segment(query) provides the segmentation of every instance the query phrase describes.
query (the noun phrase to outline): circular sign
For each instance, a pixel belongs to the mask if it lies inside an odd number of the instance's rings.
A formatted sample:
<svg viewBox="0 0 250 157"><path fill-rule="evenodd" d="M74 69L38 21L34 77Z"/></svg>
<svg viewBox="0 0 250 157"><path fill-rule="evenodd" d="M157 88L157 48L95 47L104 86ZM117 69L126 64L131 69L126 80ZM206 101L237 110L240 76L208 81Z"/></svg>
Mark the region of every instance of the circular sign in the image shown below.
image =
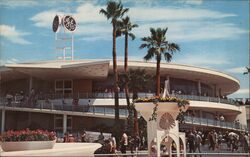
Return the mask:
<svg viewBox="0 0 250 157"><path fill-rule="evenodd" d="M172 115L168 113L164 113L161 117L159 123L160 128L164 130L169 130L169 129L174 127L175 125L175 119L172 118L174 117L170 116Z"/></svg>
<svg viewBox="0 0 250 157"><path fill-rule="evenodd" d="M63 25L67 30L72 32L75 31L76 27L76 22L74 18L72 16L68 15L64 17L63 20Z"/></svg>
<svg viewBox="0 0 250 157"><path fill-rule="evenodd" d="M54 18L52 26L52 28L55 33L59 31L60 22L60 18L57 14Z"/></svg>

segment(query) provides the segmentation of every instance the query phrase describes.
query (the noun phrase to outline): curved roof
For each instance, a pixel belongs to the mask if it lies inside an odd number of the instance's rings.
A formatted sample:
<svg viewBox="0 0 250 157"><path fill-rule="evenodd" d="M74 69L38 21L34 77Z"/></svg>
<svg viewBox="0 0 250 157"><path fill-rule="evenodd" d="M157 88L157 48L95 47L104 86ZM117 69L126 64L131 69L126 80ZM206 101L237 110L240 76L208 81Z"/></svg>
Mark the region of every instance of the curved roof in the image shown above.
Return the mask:
<svg viewBox="0 0 250 157"><path fill-rule="evenodd" d="M180 78L190 80L196 81L200 80L203 83L211 85L216 85L217 90L220 89L222 94L230 94L236 91L240 88L240 85L239 80L225 73L214 70L192 66L186 65L177 64L169 63L161 63L161 71L160 69L161 76L168 76L176 78ZM132 62L131 60L128 64L129 68L134 69L145 69L147 73L154 75L155 73L156 67L156 63L154 62L133 61ZM123 64L125 64L121 61L118 61L118 68L121 69L123 68ZM109 67L112 68L112 66Z"/></svg>
<svg viewBox="0 0 250 157"><path fill-rule="evenodd" d="M12 64L7 64L0 69L3 81L17 78L30 76L39 77L44 77L44 79L56 78L60 77L61 78L104 78L108 76L108 71L112 74L112 61L108 60L98 60L78 60L70 61L72 60L64 61L56 60L37 62L24 63ZM176 78L179 78L196 81L200 80L201 82L212 86L215 85L217 89L221 89L221 94L230 94L236 91L240 88L239 81L235 78L225 73L209 69L186 65L167 63L161 62L161 76L168 76ZM145 69L148 74L155 75L156 62L133 61L129 61L128 65L130 69ZM122 71L124 65L123 61L117 61L118 70Z"/></svg>

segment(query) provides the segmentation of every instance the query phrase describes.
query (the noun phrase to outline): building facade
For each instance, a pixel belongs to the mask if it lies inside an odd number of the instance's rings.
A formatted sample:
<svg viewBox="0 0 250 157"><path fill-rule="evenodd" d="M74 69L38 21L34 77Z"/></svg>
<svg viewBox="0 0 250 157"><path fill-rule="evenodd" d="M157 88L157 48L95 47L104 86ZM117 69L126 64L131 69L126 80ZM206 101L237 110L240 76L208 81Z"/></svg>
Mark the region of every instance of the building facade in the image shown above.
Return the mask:
<svg viewBox="0 0 250 157"><path fill-rule="evenodd" d="M108 60L83 60L67 61L58 60L54 61L34 62L29 63L9 64L4 65L0 70L1 78L1 89L0 93L1 99L0 109L1 127L1 132L11 129L36 128L41 128L49 130L54 130L58 132L77 132L83 130L97 131L98 129L102 129L108 132L114 121L114 99L113 89L112 62ZM163 91L165 81L168 80L169 84L168 92L173 96L190 100L190 106L185 117L185 123L180 125L180 129L193 128L218 128L226 130L230 130L243 131L247 130L247 124L246 109L244 102L228 99L227 95L234 93L240 88L239 81L230 75L217 71L203 68L184 65L165 63L161 63L161 86ZM128 64L129 69L144 69L148 75L155 76L156 64L153 62L130 61ZM125 95L122 88L120 88L119 97L120 113L121 123L125 125L128 114L126 107ZM154 95L155 87L154 83L147 86L146 90L139 91L138 97L150 97ZM123 62L118 60L118 72L123 73Z"/></svg>

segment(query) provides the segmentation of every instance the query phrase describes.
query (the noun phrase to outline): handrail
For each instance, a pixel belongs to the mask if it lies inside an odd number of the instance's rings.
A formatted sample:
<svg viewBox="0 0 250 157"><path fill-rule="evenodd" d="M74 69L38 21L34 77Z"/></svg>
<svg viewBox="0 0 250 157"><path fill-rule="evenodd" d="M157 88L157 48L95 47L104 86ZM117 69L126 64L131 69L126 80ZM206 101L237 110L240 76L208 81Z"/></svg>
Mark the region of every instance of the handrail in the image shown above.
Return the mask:
<svg viewBox="0 0 250 157"><path fill-rule="evenodd" d="M209 126L213 126L222 128L231 129L247 130L250 131L250 128L247 127L247 125L243 125L239 123L228 122L224 121L216 120L207 118L203 118L188 116L184 116L184 122L187 123L202 125Z"/></svg>
<svg viewBox="0 0 250 157"><path fill-rule="evenodd" d="M114 108L108 107L93 106L81 105L70 105L59 103L54 103L50 102L50 103L44 101L39 103L32 106L28 106L26 103L16 102L9 103L5 101L0 101L0 106L6 107L19 108L27 108L44 110L65 111L79 112L88 114L97 115L101 115L105 116L109 115L110 116L114 116L115 112ZM218 121L213 119L203 118L188 116L184 116L184 122L187 123L202 125L208 126L212 126L224 128L231 129L247 130L250 131L250 127L248 129L246 125L238 124L230 122L222 121ZM119 109L119 115L127 117L128 115L128 110L126 109Z"/></svg>
<svg viewBox="0 0 250 157"><path fill-rule="evenodd" d="M114 93L110 92L94 92L90 93L69 93L63 94L59 93L47 94L41 94L37 95L37 98L40 100L53 99L113 99L114 97ZM230 99L225 99L217 97L202 96L192 95L173 94L170 95L170 96L179 98L184 99L196 101L203 101L210 102L223 103L233 105L240 105L240 102L236 101L238 100ZM154 93L149 93L139 92L138 95L138 97L151 97L155 95ZM121 98L126 99L124 91L119 93L119 98ZM132 98L132 93L131 94L130 92L129 97Z"/></svg>

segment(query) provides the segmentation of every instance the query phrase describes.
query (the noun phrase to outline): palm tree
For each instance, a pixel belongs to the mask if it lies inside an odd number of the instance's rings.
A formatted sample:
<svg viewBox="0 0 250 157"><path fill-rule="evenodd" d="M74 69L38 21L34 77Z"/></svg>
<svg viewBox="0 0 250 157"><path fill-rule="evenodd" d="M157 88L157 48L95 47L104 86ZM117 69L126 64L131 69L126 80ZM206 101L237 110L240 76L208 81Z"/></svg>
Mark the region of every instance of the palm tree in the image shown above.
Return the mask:
<svg viewBox="0 0 250 157"><path fill-rule="evenodd" d="M113 46L112 50L113 58L113 65L114 83L115 101L115 124L118 124L119 122L119 110L118 85L118 75L117 68L116 51L116 32L117 20L123 16L129 9L127 8L123 8L123 6L120 1L119 3L118 3L114 1L108 1L107 4L106 11L105 9L101 9L99 13L104 15L105 17L106 15L107 20L111 19L111 22L113 27L113 31L112 35L113 39Z"/></svg>
<svg viewBox="0 0 250 157"><path fill-rule="evenodd" d="M138 69L134 70L130 69L128 73L128 85L129 89L133 92L133 100L137 99L138 97L138 92L144 90L149 87L150 84L152 83L149 81L153 79L148 75L146 74L145 70L142 70ZM138 126L138 114L134 107L134 134L138 134L139 131Z"/></svg>
<svg viewBox="0 0 250 157"><path fill-rule="evenodd" d="M135 35L132 33L131 32L133 28L138 27L138 25L136 24L132 24L129 17L127 15L126 17L121 20L123 21L119 21L118 24L117 36L125 35L125 41L124 58L124 71L125 75L127 75L128 69L128 37L129 37L133 40L135 39ZM125 87L125 93L127 105L127 108L129 111L131 111L129 96L128 83L126 80L124 87ZM130 112L129 113L129 117L131 116L131 112Z"/></svg>
<svg viewBox="0 0 250 157"><path fill-rule="evenodd" d="M147 53L145 57L144 55L144 59L147 61L151 59L155 56L156 60L157 60L156 79L156 96L160 96L160 64L162 56L163 54L164 56L166 61L169 62L171 61L172 57L172 56L176 51L180 51L180 48L178 44L173 43L169 43L166 39L166 33L168 29L168 28L163 29L159 28L155 29L154 28L150 28L151 36L146 37L142 38L142 40L144 43L140 45L140 49L147 48Z"/></svg>

